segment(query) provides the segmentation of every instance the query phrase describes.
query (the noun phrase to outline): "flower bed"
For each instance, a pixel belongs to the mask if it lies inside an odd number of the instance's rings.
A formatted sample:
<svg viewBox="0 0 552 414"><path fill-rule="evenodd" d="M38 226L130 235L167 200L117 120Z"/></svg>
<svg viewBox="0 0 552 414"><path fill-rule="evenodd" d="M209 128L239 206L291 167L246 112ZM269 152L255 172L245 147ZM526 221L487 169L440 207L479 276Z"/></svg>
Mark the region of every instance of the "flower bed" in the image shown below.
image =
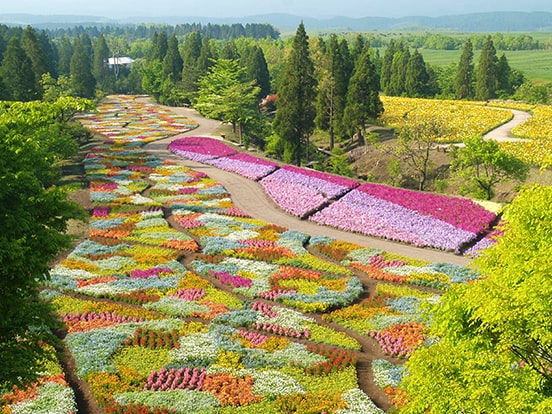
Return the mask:
<svg viewBox="0 0 552 414"><path fill-rule="evenodd" d="M215 158L229 156L239 152L220 141L215 139L203 137L187 137L174 140L169 146L169 150L177 155L196 161L203 162Z"/></svg>
<svg viewBox="0 0 552 414"><path fill-rule="evenodd" d="M324 205L331 199L340 196L351 189L357 186L358 181L312 170L290 166L284 166L261 180L261 184L271 199L282 209L294 215L301 217L305 216Z"/></svg>
<svg viewBox="0 0 552 414"><path fill-rule="evenodd" d="M105 123L95 114L97 131L109 132L111 141L93 151L86 167L98 197L91 221L91 235L53 270L49 288L41 293L68 322L67 343L76 361L78 375L89 383L95 398L106 411L120 412L145 410L197 412L279 412L287 409L301 412L372 413L381 412L359 388L353 350L359 351L362 345L350 336L292 308L307 312L325 312L323 319L382 341L382 349L390 355L405 355L418 345L425 326L417 310L438 300L438 296L412 287L387 285L386 280L443 288L469 280L474 275L457 266L427 263L321 237L314 237L247 217L234 206L224 188L201 173L157 159L140 150L141 143L162 135L149 125L146 129L148 136L139 136L138 117L126 117L121 98L113 98ZM310 185L325 201L349 191L358 183L312 171L287 167L282 169L301 185ZM363 271L378 280L375 294L357 304L352 304L364 290L354 272ZM174 231L165 220L161 207L168 208L184 231ZM248 162L255 160L243 156L224 155L214 159ZM121 118L134 119L134 130L126 132L121 128ZM110 301L72 297L61 292L107 297ZM181 242L195 242L198 253L182 247ZM330 259L313 255L306 249L309 244ZM185 266L177 260L184 256L191 256Z"/></svg>
<svg viewBox="0 0 552 414"><path fill-rule="evenodd" d="M421 247L427 246L450 251L459 251L462 246L476 238L475 233L457 227L440 219L426 215L386 200L368 194L359 187L324 209L312 215L309 219L317 223L328 225L345 230L412 244Z"/></svg>
<svg viewBox="0 0 552 414"><path fill-rule="evenodd" d="M206 160L205 163L212 165L218 168L236 173L252 180L258 180L268 175L277 169L278 165L277 163L253 156L246 153L238 153L233 155Z"/></svg>

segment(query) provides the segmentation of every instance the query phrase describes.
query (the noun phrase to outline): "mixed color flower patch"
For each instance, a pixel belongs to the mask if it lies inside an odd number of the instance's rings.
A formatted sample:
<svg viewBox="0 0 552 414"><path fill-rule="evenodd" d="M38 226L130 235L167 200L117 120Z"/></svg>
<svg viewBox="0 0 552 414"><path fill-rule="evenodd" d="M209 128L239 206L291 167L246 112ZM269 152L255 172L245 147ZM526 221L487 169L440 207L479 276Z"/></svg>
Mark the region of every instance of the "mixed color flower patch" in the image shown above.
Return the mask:
<svg viewBox="0 0 552 414"><path fill-rule="evenodd" d="M202 173L151 156L141 148L150 136L161 137L162 127L153 128L156 106L138 105L134 98L111 97L96 115L82 118L97 131L111 135L105 144L93 149L85 162L96 207L91 214L89 235L62 261L51 270L51 278L42 296L49 299L68 329L65 341L76 362L78 377L88 382L96 400L106 412L206 413L321 412L342 414L382 412L359 387L356 364L361 345L353 336L376 342L388 356L405 358L425 341L425 319L420 311L439 300L439 293L453 283L465 283L477 275L456 265L428 263L324 237L315 237L249 217L234 206L226 189ZM311 187L327 202L358 190L356 181L292 167L282 167L260 162L212 143L202 156L216 155L207 162L229 161L225 169L242 174L253 163L251 178L263 180L279 172L297 186ZM391 401L397 401L399 368L373 361L375 381L388 393ZM167 136L188 124L182 119L173 122L164 115ZM360 299L369 278L377 283L369 298ZM443 212L439 219L453 226L461 226ZM465 226L484 226L481 222L461 223ZM413 209L417 200L412 200L404 209ZM143 112L144 132L138 127Z"/></svg>

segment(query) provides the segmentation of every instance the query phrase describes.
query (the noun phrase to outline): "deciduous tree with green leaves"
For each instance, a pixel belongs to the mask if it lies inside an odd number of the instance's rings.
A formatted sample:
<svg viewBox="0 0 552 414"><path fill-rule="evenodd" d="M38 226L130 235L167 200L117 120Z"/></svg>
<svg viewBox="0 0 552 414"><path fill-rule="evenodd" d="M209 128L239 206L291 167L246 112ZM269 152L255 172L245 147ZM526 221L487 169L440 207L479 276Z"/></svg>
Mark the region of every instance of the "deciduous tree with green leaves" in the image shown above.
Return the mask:
<svg viewBox="0 0 552 414"><path fill-rule="evenodd" d="M199 112L208 117L231 123L235 132L242 136L242 127L254 118L258 105L257 97L260 88L256 85L256 81L248 81L245 68L240 67L236 60L218 59L207 75L199 80L199 95L195 107Z"/></svg>
<svg viewBox="0 0 552 414"><path fill-rule="evenodd" d="M474 195L479 198L483 198L489 200L493 198L496 184L509 180L513 180L523 182L527 175L529 168L526 164L514 156L502 150L497 142L492 140L485 140L481 137L464 140L465 147L456 148L452 154L451 170L456 178L461 184L460 189L461 193Z"/></svg>
<svg viewBox="0 0 552 414"><path fill-rule="evenodd" d="M469 412L505 414L530 413L549 413L552 409L552 303L552 280L549 275L552 264L552 187L533 184L524 188L505 210L503 232L496 244L486 250L471 264L483 277L474 283L454 286L444 295L432 314L432 344L413 353L406 364L407 374L402 383L408 395L406 407L400 412L411 413L432 413Z"/></svg>
<svg viewBox="0 0 552 414"><path fill-rule="evenodd" d="M59 161L76 151L77 146L67 122L76 111L83 111L92 109L91 102L68 97L52 103L34 102L5 102L0 105L0 150L2 154L0 165L1 186L0 191L0 289L2 296L0 303L0 380L0 394L14 384L19 384L34 380L39 374L43 363L44 351L36 344L49 338L48 329L44 329L49 318L47 309L39 299L39 286L47 280L49 264L62 249L69 247L71 239L65 233L68 219L82 216L81 209L75 203L68 201L66 192L57 184Z"/></svg>

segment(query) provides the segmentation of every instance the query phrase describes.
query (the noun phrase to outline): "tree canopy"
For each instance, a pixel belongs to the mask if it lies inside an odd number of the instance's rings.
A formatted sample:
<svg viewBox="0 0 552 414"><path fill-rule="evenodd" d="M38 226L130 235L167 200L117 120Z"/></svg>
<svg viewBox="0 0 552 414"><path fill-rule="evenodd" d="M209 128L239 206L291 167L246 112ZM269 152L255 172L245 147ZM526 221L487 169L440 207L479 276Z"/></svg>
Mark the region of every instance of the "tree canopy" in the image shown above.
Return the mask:
<svg viewBox="0 0 552 414"><path fill-rule="evenodd" d="M314 73L314 66L310 55L308 39L303 22L297 29L281 80L281 85L278 95L277 112L274 124L275 133L284 141L284 161L300 165L304 149L308 147L308 139L314 130L316 87L317 82Z"/></svg>
<svg viewBox="0 0 552 414"><path fill-rule="evenodd" d="M495 187L498 183L510 180L524 181L530 167L514 156L502 150L497 142L492 140L485 140L481 137L464 140L465 147L454 149L451 165L451 170L461 184L460 192L473 195L479 198L490 200L494 195L494 191Z"/></svg>
<svg viewBox="0 0 552 414"><path fill-rule="evenodd" d="M68 98L63 98L54 103L30 102L7 102L0 104L0 175L2 184L0 190L0 287L3 296L0 302L0 374L0 391L14 384L34 379L40 370L40 364L43 356L36 342L45 340L47 336L43 326L48 319L48 313L38 299L38 286L48 278L49 263L61 250L69 246L70 239L65 233L68 218L82 217L80 207L67 199L67 193L58 185L58 162L76 151L77 146L67 122L76 111L89 110L93 107L90 102Z"/></svg>
<svg viewBox="0 0 552 414"><path fill-rule="evenodd" d="M479 412L492 413L518 413L522 412L547 413L552 409L552 303L552 280L549 275L552 264L552 187L535 185L524 187L505 212L503 231L496 244L485 251L472 265L483 277L476 282L452 287L443 297L432 316L433 324L431 331L434 344L414 352L406 364L408 374L403 382L408 395L407 413Z"/></svg>

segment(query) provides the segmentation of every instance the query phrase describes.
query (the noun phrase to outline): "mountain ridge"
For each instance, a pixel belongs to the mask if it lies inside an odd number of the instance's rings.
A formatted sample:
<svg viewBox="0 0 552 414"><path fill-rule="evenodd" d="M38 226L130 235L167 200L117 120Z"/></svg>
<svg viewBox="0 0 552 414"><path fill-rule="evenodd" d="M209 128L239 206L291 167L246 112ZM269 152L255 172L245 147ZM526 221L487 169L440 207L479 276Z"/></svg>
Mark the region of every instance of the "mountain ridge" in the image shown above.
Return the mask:
<svg viewBox="0 0 552 414"><path fill-rule="evenodd" d="M24 26L29 25L41 28L47 28L66 27L70 25L83 25L87 26L98 25L175 24L184 23L218 24L249 23L266 23L271 24L282 31L294 30L302 20L308 30L349 31L365 31L430 30L472 32L543 32L552 31L552 12L486 12L438 16L440 17L416 16L410 16L398 18L370 16L357 18L340 16L320 18L279 13L255 15L237 18L223 18L192 16L131 16L123 18L111 18L99 16L61 15L37 15L21 13L17 14L0 14L0 23Z"/></svg>

